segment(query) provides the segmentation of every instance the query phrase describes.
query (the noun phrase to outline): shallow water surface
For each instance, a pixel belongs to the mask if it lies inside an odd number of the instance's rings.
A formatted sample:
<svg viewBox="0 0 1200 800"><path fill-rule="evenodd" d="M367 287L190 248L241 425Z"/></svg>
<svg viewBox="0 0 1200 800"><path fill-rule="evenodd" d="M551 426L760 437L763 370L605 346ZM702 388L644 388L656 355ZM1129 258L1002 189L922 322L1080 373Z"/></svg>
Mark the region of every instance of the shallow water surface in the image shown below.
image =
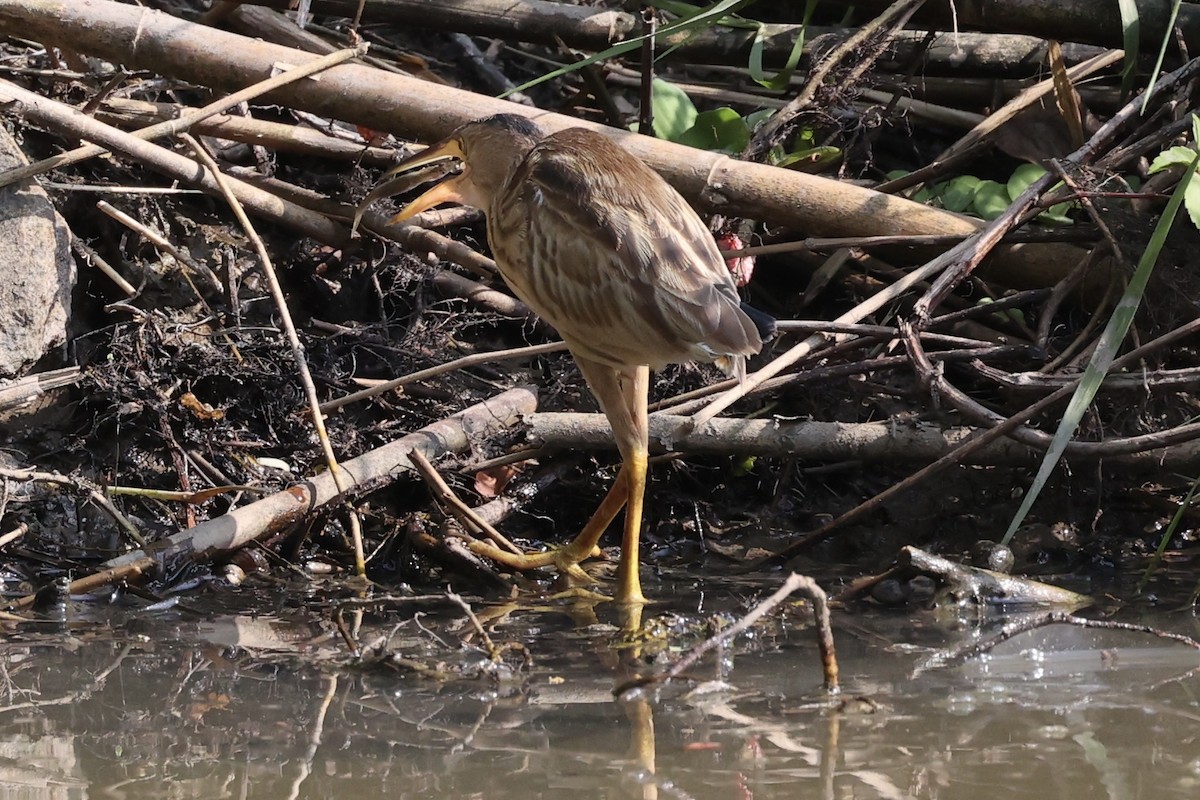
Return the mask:
<svg viewBox="0 0 1200 800"><path fill-rule="evenodd" d="M347 632L385 657L352 658L336 628L328 598L246 589L195 596L164 612L82 604L68 623L9 624L0 647L0 798L563 798L882 798L1141 798L1160 800L1200 797L1200 654L1182 645L1135 633L1056 626L1017 636L986 656L945 666L944 650L979 638L983 623L941 620L923 612L834 613L844 691L835 699L825 695L806 609L795 603L696 668L686 681L613 699L615 685L678 657L678 648L696 644L714 615L744 613L749 597L775 589L772 578L760 585L703 584L646 612L668 636L636 646L621 643L609 608L563 601L529 609L472 603L504 662L495 667L460 610L443 602L342 614ZM1196 637L1200 628L1193 614L1166 613L1137 620Z"/></svg>

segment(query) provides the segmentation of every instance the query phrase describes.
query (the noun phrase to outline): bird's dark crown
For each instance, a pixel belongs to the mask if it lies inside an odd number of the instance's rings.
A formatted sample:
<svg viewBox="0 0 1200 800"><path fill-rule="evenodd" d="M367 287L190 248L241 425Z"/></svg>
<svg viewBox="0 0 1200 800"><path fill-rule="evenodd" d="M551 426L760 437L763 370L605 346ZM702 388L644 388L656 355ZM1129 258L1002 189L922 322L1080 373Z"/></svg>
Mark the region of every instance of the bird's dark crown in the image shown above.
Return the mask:
<svg viewBox="0 0 1200 800"><path fill-rule="evenodd" d="M516 136L537 140L541 139L544 135L542 129L532 120L526 117L514 114L501 113L479 120L473 124L484 126Z"/></svg>

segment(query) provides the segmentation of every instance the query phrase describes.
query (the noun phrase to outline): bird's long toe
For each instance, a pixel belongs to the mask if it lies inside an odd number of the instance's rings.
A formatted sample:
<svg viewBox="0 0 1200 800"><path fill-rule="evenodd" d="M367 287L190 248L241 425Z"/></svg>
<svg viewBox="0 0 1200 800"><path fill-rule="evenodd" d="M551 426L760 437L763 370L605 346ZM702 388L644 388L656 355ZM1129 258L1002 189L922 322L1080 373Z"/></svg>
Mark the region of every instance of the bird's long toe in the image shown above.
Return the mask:
<svg viewBox="0 0 1200 800"><path fill-rule="evenodd" d="M576 542L542 552L517 554L502 550L488 542L477 541L470 543L470 549L477 554L516 571L526 571L552 566L559 574L568 578L573 584L582 585L597 583L580 565L584 560L604 555L599 547L593 546L589 548L580 547Z"/></svg>

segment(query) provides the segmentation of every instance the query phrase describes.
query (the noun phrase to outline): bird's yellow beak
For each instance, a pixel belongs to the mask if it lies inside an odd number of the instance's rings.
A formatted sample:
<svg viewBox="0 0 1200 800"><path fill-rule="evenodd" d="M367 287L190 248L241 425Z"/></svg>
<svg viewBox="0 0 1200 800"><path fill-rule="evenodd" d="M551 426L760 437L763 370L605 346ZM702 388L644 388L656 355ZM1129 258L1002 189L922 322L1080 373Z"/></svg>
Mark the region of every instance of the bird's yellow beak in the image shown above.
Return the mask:
<svg viewBox="0 0 1200 800"><path fill-rule="evenodd" d="M441 204L451 202L460 204L464 202L457 185L462 176L459 175L440 182L408 204L397 214L391 218L390 223L395 224L404 222L417 214ZM390 177L411 171L433 163L450 159L464 160L464 155L460 142L453 137L431 146L420 153L402 162L387 172L387 176Z"/></svg>

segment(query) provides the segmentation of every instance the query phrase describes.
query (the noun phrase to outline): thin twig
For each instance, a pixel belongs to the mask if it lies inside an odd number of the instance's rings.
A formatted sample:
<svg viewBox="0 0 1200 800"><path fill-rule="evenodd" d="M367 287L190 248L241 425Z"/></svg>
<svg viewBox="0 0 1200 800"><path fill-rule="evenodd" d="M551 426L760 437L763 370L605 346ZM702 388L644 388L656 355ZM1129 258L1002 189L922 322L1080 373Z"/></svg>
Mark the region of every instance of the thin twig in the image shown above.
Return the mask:
<svg viewBox="0 0 1200 800"><path fill-rule="evenodd" d="M137 527L121 512L113 504L99 489L84 479L70 477L59 473L38 471L31 469L20 469L0 468L0 477L6 480L27 481L56 484L70 487L76 491L87 495L89 499L107 513L130 540L144 548L146 541Z"/></svg>
<svg viewBox="0 0 1200 800"><path fill-rule="evenodd" d="M464 613L475 630L482 639L492 662L499 663L502 652L494 643L467 602L457 593L447 591L445 596L451 602L457 605Z"/></svg>
<svg viewBox="0 0 1200 800"><path fill-rule="evenodd" d="M430 379L439 375L477 365L562 351L566 349L566 344L561 341L545 344L470 355L436 366L381 383L320 405L320 411L327 414L355 402L384 394L404 385Z"/></svg>
<svg viewBox="0 0 1200 800"><path fill-rule="evenodd" d="M284 294L264 243L216 163L202 146L191 136L183 134L183 138L219 186L223 195L255 249L265 279L274 302L302 385L310 408L313 423L323 450L326 463L340 494L347 492L348 485L328 436L315 385L308 367L303 347L290 314ZM366 569L360 520L356 511L347 504L354 549L356 575L365 577Z"/></svg>
<svg viewBox="0 0 1200 800"><path fill-rule="evenodd" d="M409 455L409 459L417 471L426 482L437 501L442 505L469 530L476 534L485 536L498 546L520 556L523 552L487 522L479 517L445 482L437 471L423 454L414 449Z"/></svg>
<svg viewBox="0 0 1200 800"><path fill-rule="evenodd" d="M832 694L839 691L839 671L831 626L827 595L812 578L792 572L778 590L760 603L737 622L700 644L678 660L665 672L625 683L614 689L614 695L619 696L630 689L668 682L692 667L704 655L747 629L781 603L794 592L799 591L809 598L812 604L826 690Z"/></svg>
<svg viewBox="0 0 1200 800"><path fill-rule="evenodd" d="M653 135L653 94L655 41L657 29L657 15L653 6L647 4L641 7L642 40L641 51L640 93L638 133L647 136Z"/></svg>
<svg viewBox="0 0 1200 800"><path fill-rule="evenodd" d="M899 32L912 14L923 4L925 0L897 0L893 4L842 42L832 51L809 73L807 83L794 99L769 119L755 134L742 156L746 160L755 160L763 154L790 123L811 104L818 90L825 85L828 75L843 59L873 36L883 31L887 39ZM876 58L884 52L881 47L876 49L876 57L861 58L850 71L850 75L839 79L845 85L849 85L874 65Z"/></svg>
<svg viewBox="0 0 1200 800"><path fill-rule="evenodd" d="M958 465L967 457L1000 437L1011 435L1017 428L1043 411L1071 395L1076 387L1076 382L1065 386L1011 416L991 429L981 431L927 466L790 544L777 554L763 559L753 566L762 566L787 560L799 552L827 538L844 525L880 507L890 499L950 467ZM1114 360L1109 371L1115 371L1137 362L1147 353L1169 345L1200 330L1200 319L1196 319Z"/></svg>
<svg viewBox="0 0 1200 800"><path fill-rule="evenodd" d="M219 296L223 293L224 287L218 277L208 266L197 261L181 250L160 233L105 201L99 201L96 205L97 209L116 221L129 228L160 250L164 251L186 268L181 272L207 313L216 317L215 311L209 306L203 295L191 280L190 269L202 275Z"/></svg>
<svg viewBox="0 0 1200 800"><path fill-rule="evenodd" d="M355 48L338 51L298 66L289 66L286 71L227 96L206 106L175 119L149 126L133 132L132 136L145 141L181 133L198 122L226 111L242 103L366 53L366 44ZM62 168L106 153L108 149L100 145L90 144L37 162L0 173L0 188L49 171Z"/></svg>

